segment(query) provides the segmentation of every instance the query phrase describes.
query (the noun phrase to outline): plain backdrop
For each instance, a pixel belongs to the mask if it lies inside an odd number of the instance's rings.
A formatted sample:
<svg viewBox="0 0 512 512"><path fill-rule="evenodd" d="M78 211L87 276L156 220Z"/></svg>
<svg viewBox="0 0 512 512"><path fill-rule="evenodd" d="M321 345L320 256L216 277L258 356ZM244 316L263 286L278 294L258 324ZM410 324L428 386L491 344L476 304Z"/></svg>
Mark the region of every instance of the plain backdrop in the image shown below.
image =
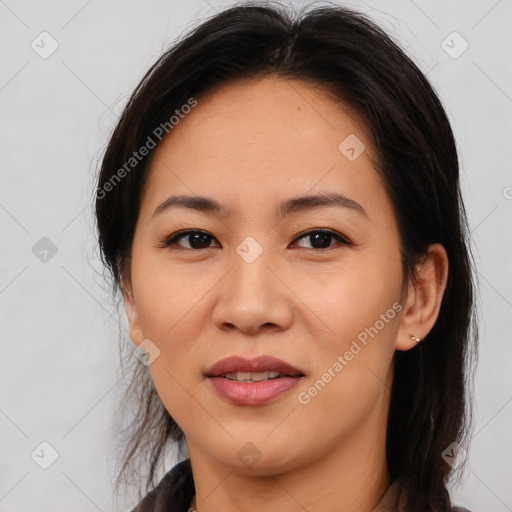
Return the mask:
<svg viewBox="0 0 512 512"><path fill-rule="evenodd" d="M0 222L3 243L0 271L0 296L2 337L0 415L1 462L0 511L126 511L136 503L128 492L113 504L112 491L115 461L113 415L123 387L119 372L117 313L103 278L95 242L91 204L98 162L121 108L147 68L175 38L230 3L211 0L180 1L114 1L88 0L56 1L0 0L0 67L1 157ZM392 35L425 73L438 91L450 117L460 152L463 194L465 198L480 281L481 331L479 362L475 383L475 426L469 450L469 463L461 485L451 489L454 502L477 512L512 511L512 489L510 477L512 409L511 344L512 290L512 170L512 59L512 0L468 1L382 0L345 3L370 15ZM168 459L167 469L176 461Z"/></svg>

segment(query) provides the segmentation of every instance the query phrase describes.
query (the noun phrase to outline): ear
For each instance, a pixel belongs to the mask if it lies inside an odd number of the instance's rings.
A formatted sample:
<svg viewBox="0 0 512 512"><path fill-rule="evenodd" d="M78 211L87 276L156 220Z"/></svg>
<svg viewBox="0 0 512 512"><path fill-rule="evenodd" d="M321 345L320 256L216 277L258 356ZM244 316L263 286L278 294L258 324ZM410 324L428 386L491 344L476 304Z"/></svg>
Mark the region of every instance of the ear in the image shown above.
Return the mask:
<svg viewBox="0 0 512 512"><path fill-rule="evenodd" d="M128 318L130 337L133 343L138 346L144 339L143 333L139 322L136 304L130 280L122 278L121 281L121 289L123 294L126 313Z"/></svg>
<svg viewBox="0 0 512 512"><path fill-rule="evenodd" d="M416 267L416 276L411 276L408 286L404 309L401 316L399 329L395 345L396 350L408 350L412 348L419 342L415 339L411 339L411 335L422 340L430 331L437 320L448 277L448 259L446 251L440 243L429 245L427 252Z"/></svg>

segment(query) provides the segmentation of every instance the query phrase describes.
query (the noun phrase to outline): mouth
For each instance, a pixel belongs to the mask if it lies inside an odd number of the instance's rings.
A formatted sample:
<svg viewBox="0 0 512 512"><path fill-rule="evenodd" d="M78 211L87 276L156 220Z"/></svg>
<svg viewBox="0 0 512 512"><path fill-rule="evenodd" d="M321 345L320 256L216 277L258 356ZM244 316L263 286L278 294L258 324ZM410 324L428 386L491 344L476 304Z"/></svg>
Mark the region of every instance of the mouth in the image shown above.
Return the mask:
<svg viewBox="0 0 512 512"><path fill-rule="evenodd" d="M211 367L205 374L216 392L224 399L233 404L242 405L259 405L273 401L296 385L306 374L302 371L281 360L268 356L261 356L251 360L236 356L221 360Z"/></svg>
<svg viewBox="0 0 512 512"><path fill-rule="evenodd" d="M305 376L304 372L281 360L270 356L262 356L252 359L248 359L238 356L233 356L219 361L213 365L210 369L205 372L206 377L223 377L232 380L256 382L284 377L301 377Z"/></svg>
<svg viewBox="0 0 512 512"><path fill-rule="evenodd" d="M267 371L263 372L240 372L228 373L217 376L230 380L234 380L240 382L259 382L281 378L285 377L289 377L302 376L300 375L295 375L283 374L277 371Z"/></svg>

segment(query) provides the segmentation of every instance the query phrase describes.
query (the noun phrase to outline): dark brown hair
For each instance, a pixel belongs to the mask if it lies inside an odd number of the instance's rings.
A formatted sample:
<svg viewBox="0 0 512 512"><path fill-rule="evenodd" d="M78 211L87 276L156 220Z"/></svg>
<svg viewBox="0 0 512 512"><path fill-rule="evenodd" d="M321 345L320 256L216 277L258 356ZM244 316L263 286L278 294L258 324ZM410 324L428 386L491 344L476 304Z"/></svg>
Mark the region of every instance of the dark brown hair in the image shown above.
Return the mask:
<svg viewBox="0 0 512 512"><path fill-rule="evenodd" d="M364 15L336 5L307 9L295 14L278 3L260 5L252 3L233 7L216 14L177 42L149 69L129 100L107 146L99 174L96 210L99 239L103 262L111 272L116 290L129 274L128 263L144 184L148 174L149 155L140 157L132 168L125 165L154 134L155 128L169 122L172 115L194 97L200 102L201 95L229 82L271 75L303 81L322 88L355 110L366 124L378 155L377 170L383 178L396 215L400 233L404 278L414 277L414 267L430 243L439 242L445 247L449 260L449 277L437 322L424 341L411 350L395 353L394 374L387 433L387 460L392 479L398 478L408 496L407 511L449 510L450 500L446 485L453 468L443 459L442 452L454 441L464 446L468 437L471 412L469 392L476 354L477 333L474 306L474 285L466 217L459 187L459 166L453 134L443 106L425 76L388 35ZM143 459L148 463L149 473L146 490L154 485L155 470L170 440L182 440L184 434L160 402L146 367L136 363L128 393L135 395L138 406L127 440L121 473L127 472Z"/></svg>

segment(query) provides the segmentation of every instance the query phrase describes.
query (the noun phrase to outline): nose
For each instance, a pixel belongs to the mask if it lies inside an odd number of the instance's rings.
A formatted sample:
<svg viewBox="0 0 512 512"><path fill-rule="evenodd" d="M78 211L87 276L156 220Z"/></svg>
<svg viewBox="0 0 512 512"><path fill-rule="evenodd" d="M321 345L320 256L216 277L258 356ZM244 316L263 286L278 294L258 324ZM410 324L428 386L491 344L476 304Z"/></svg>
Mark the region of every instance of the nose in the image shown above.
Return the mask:
<svg viewBox="0 0 512 512"><path fill-rule="evenodd" d="M218 297L212 315L213 322L221 331L240 331L249 335L275 332L288 329L293 320L292 294L285 285L275 262L265 250L255 261L248 262L235 251L231 259L232 267L217 289Z"/></svg>

